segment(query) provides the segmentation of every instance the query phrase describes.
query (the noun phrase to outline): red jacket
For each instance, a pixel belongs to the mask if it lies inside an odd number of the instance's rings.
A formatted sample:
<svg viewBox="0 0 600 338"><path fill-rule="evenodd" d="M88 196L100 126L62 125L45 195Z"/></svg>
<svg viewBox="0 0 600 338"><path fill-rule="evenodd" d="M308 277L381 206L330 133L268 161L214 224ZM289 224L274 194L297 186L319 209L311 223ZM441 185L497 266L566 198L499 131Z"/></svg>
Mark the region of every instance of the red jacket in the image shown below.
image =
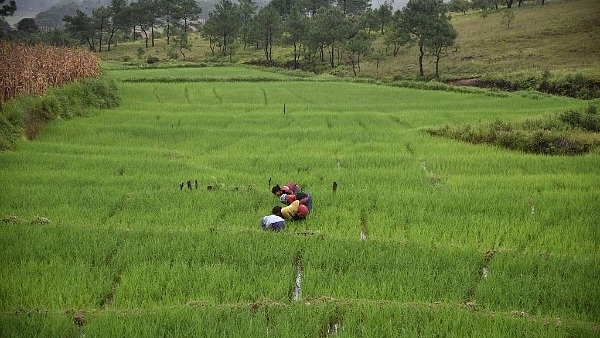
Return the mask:
<svg viewBox="0 0 600 338"><path fill-rule="evenodd" d="M285 194L295 194L301 191L299 186L297 183L293 182L289 182L285 185L280 187L280 191Z"/></svg>

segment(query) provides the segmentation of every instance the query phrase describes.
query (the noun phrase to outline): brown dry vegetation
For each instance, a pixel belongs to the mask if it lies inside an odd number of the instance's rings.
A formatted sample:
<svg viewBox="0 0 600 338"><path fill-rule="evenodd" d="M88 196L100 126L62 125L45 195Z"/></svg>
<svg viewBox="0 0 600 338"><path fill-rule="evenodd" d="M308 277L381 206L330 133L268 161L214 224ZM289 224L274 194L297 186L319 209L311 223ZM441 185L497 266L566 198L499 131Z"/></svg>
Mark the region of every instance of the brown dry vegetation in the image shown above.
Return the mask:
<svg viewBox="0 0 600 338"><path fill-rule="evenodd" d="M50 87L60 86L78 80L99 75L100 68L99 59L96 54L80 49L52 47L40 45L28 46L0 40L0 88L0 105L10 99L23 94L42 94Z"/></svg>

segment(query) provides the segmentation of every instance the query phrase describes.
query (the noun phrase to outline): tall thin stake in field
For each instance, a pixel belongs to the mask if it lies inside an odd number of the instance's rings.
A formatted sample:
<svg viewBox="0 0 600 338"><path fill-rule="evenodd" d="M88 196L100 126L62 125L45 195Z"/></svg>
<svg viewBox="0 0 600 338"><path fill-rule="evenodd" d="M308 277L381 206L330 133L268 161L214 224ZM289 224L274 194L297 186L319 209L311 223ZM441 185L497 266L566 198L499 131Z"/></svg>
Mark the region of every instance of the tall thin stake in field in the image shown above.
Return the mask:
<svg viewBox="0 0 600 338"><path fill-rule="evenodd" d="M303 269L302 256L302 251L298 250L296 254L294 259L294 263L295 273L293 286L290 295L291 300L298 301L301 299L301 289Z"/></svg>
<svg viewBox="0 0 600 338"><path fill-rule="evenodd" d="M360 224L361 222L360 239L364 241L367 239L368 232L367 229L367 224L366 217L363 215L362 214Z"/></svg>

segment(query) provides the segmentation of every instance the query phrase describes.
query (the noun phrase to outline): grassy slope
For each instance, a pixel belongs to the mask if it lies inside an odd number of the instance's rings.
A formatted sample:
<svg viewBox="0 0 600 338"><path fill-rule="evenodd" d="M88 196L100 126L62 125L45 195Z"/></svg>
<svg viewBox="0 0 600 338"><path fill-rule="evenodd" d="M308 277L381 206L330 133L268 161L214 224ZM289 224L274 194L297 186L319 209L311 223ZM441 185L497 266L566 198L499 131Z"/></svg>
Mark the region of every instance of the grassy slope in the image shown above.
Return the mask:
<svg viewBox="0 0 600 338"><path fill-rule="evenodd" d="M530 4L514 8L515 19L509 30L501 24L501 13L492 13L483 18L479 12L454 13L452 22L459 34L454 51L441 61L441 76L448 78L457 78L492 75L512 76L533 75L540 76L543 71L548 70L553 74L579 74L600 78L600 43L597 38L600 34L600 2L593 0L548 0L545 5ZM413 48L409 50L403 49L398 57L389 56L387 60L380 63L378 71L375 63L367 57L362 57L360 76L391 78L397 76L404 78L414 78L418 73L417 50ZM143 40L116 45L111 52L103 52L101 56L104 60L122 61L125 56L136 62L144 63L137 56L137 51L140 46L145 51ZM207 42L194 35L190 40L192 45L192 51L186 51L186 61L203 61L212 59ZM262 51L249 46L245 51L241 46L233 60L238 62L264 58ZM155 46L148 49L145 55L156 55L162 60L168 60L168 52L170 48L163 39L158 39ZM291 60L291 50L287 48L276 48L273 55L276 60L283 62ZM429 57L425 64L425 72L430 75L434 72L433 60ZM377 48L381 47L382 38L378 37L373 46Z"/></svg>
<svg viewBox="0 0 600 338"><path fill-rule="evenodd" d="M600 35L600 4L596 1L576 0L574 1L548 1L546 5L530 5L515 9L515 22L509 29L501 25L501 13L494 13L485 18L481 18L478 13L470 13L464 17L459 14L454 15L454 21L459 33L457 41L459 52L456 56L451 56L458 72L463 71L468 75L471 68L473 73L500 73L505 74L534 72L539 74L547 69L553 72L567 72L600 75L600 44L596 37ZM469 61L460 62L468 57Z"/></svg>

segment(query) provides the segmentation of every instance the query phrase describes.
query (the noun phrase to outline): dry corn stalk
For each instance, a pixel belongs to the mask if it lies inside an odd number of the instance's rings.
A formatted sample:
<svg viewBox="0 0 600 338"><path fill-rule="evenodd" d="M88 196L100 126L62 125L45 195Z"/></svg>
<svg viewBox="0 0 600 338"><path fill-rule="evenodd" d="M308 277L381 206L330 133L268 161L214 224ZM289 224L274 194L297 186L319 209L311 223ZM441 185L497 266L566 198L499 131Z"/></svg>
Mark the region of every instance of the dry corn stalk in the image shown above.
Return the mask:
<svg viewBox="0 0 600 338"><path fill-rule="evenodd" d="M96 54L79 48L69 48L40 45L29 46L0 40L0 88L0 106L5 102L20 95L26 94L41 95L50 87L60 86L81 79L97 76L100 70L100 60Z"/></svg>

